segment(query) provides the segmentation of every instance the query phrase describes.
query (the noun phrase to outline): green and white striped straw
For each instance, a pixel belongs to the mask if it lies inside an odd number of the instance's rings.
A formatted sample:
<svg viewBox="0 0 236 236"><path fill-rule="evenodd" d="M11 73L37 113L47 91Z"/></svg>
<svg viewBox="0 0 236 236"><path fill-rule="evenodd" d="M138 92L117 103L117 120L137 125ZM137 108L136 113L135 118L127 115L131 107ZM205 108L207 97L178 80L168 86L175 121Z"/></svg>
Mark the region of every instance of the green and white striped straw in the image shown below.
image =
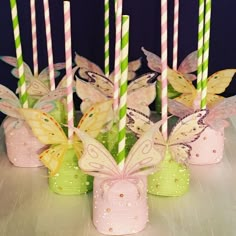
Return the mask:
<svg viewBox="0 0 236 236"><path fill-rule="evenodd" d="M120 88L120 92L119 113L119 127L118 148L118 155L117 159L120 170L124 169L124 164L126 155L125 151L126 139L126 120L127 104L127 100L128 68L128 64L129 42L129 16L125 15L123 16L122 17L122 30L121 51L121 73Z"/></svg>
<svg viewBox="0 0 236 236"><path fill-rule="evenodd" d="M203 64L202 69L203 67L202 84L201 103L201 108L204 109L206 108L207 102L207 85L208 73L209 55L210 37L211 16L211 0L206 0L205 19L204 30L204 34L203 57Z"/></svg>
<svg viewBox="0 0 236 236"><path fill-rule="evenodd" d="M198 27L198 49L197 53L198 59L197 78L197 91L199 99L201 96L202 84L202 72L203 54L203 49L204 37L203 39L204 33L204 16L205 4L205 0L199 0L199 10Z"/></svg>
<svg viewBox="0 0 236 236"><path fill-rule="evenodd" d="M109 0L104 0L104 44L105 42L104 49L104 73L106 77L108 77L110 72L108 71L110 70L109 65L109 59L110 61L109 54L109 39L110 41L109 32L110 34L109 28L110 24L109 26Z"/></svg>
<svg viewBox="0 0 236 236"><path fill-rule="evenodd" d="M24 63L23 59L21 43L20 34L19 24L18 17L16 0L10 0L11 10L12 20L14 37L16 52L17 63L19 80L18 85L18 86L20 89L20 95L19 93L20 101L21 103L23 108L28 108L28 95L26 89L26 83L24 69Z"/></svg>

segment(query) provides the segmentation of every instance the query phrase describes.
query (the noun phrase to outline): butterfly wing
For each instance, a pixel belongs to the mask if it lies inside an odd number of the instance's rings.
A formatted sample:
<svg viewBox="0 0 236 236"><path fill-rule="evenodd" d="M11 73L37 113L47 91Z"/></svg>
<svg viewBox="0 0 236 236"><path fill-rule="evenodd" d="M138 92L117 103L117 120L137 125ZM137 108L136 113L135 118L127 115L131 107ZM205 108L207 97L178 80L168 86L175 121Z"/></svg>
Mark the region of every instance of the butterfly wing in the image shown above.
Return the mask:
<svg viewBox="0 0 236 236"><path fill-rule="evenodd" d="M175 98L178 102L182 103L187 106L190 107L194 106L193 105L193 103L196 98L197 93L195 88L190 81L185 78L184 75L179 72L175 71L171 69L168 69L168 81L177 92L182 93L180 96Z"/></svg>
<svg viewBox="0 0 236 236"><path fill-rule="evenodd" d="M0 85L0 111L5 114L11 117L20 118L18 119L22 118L20 114L19 115L19 110L18 110L21 106L20 102L18 98L11 90L6 87L2 85Z"/></svg>
<svg viewBox="0 0 236 236"><path fill-rule="evenodd" d="M179 67L178 66L178 71L184 74L186 74L194 72L197 70L197 51L195 51L191 53L187 56L185 58L181 63Z"/></svg>
<svg viewBox="0 0 236 236"><path fill-rule="evenodd" d="M169 148L170 152L172 158L178 162L182 163L186 163L189 158L191 154L191 150L192 150L191 146L185 143L178 143L173 145Z"/></svg>
<svg viewBox="0 0 236 236"><path fill-rule="evenodd" d="M0 99L4 100L8 100L17 105L17 107L20 107L20 102L18 98L11 90L4 86L0 84Z"/></svg>
<svg viewBox="0 0 236 236"><path fill-rule="evenodd" d="M14 67L17 67L17 59L15 57L7 56L3 56L1 57L0 58L1 60L10 65ZM24 67L26 79L28 81L30 80L32 76L33 76L31 71L29 67L26 63L24 63ZM13 69L11 73L12 73L14 77L19 78L18 73L18 69L16 68L14 69Z"/></svg>
<svg viewBox="0 0 236 236"><path fill-rule="evenodd" d="M224 120L232 116L236 115L236 96L232 96L232 97L225 98L220 102L210 109L209 114L206 116L205 121L208 124L213 128L218 130L224 127L226 124ZM224 122L221 122L222 121Z"/></svg>
<svg viewBox="0 0 236 236"><path fill-rule="evenodd" d="M156 73L148 73L143 75L132 81L131 82L128 86L128 93L127 104L129 108L132 108L141 112L147 115L150 115L150 111L149 106L154 100L156 96L156 88L155 84L156 80Z"/></svg>
<svg viewBox="0 0 236 236"><path fill-rule="evenodd" d="M74 60L77 66L81 68L85 68L96 73L103 74L103 72L101 68L91 61L84 57L79 55L80 54L75 53L75 57Z"/></svg>
<svg viewBox="0 0 236 236"><path fill-rule="evenodd" d="M154 146L154 136L157 130L161 126L159 125L161 124L157 123L151 127L147 132L142 135L134 145L130 151L128 156L125 162L124 170L123 171L125 176L147 175L153 172L158 164L161 162L162 158L161 154L158 151Z"/></svg>
<svg viewBox="0 0 236 236"><path fill-rule="evenodd" d="M196 96L192 94L183 94L178 97L177 97L173 99L175 100L180 103L181 103L186 106L190 108L193 108L195 99L196 99Z"/></svg>
<svg viewBox="0 0 236 236"><path fill-rule="evenodd" d="M133 80L129 83L129 92L133 92L142 88L147 87L154 85L155 85L156 79L157 74L155 73L147 73L143 75L142 75L137 78Z"/></svg>
<svg viewBox="0 0 236 236"><path fill-rule="evenodd" d="M61 99L66 96L67 93L66 88L61 88L51 91L50 92L39 99L34 106L35 109L39 109L40 110L48 113L55 109L56 105L56 101Z"/></svg>
<svg viewBox="0 0 236 236"><path fill-rule="evenodd" d="M128 108L127 111L127 126L130 130L134 132L137 137L141 137L144 133L150 129L151 125L153 125L153 123L150 119L149 117L142 113L134 109Z"/></svg>
<svg viewBox="0 0 236 236"><path fill-rule="evenodd" d="M89 77L89 83L93 86L99 90L105 95L110 98L114 97L113 96L113 82L104 76L100 74L95 73L90 71L88 71L87 74Z"/></svg>
<svg viewBox="0 0 236 236"><path fill-rule="evenodd" d="M66 66L64 62L60 63L56 63L53 65L54 67L55 72L53 73L55 74L54 77L56 78L60 75L60 71L59 70L65 69Z"/></svg>
<svg viewBox="0 0 236 236"><path fill-rule="evenodd" d="M167 143L163 137L162 133L160 128L163 124L162 120L159 121L154 124L157 125L158 125L158 130L157 128L154 136L154 146L156 150L160 153L163 158L165 157L166 151Z"/></svg>
<svg viewBox="0 0 236 236"><path fill-rule="evenodd" d="M44 82L45 84L45 82L49 84L49 68L47 67L43 69L38 76L38 78L39 80ZM59 70L61 70L65 68L65 63L56 63L53 65L54 73L54 78L57 78L60 74Z"/></svg>
<svg viewBox="0 0 236 236"><path fill-rule="evenodd" d="M79 161L79 165L82 170L89 174L93 176L105 178L110 177L115 177L121 176L121 174L114 159L111 155L105 148L105 147L96 140L88 135L88 134L80 130L75 128L75 132L82 141L84 146L84 151L82 156Z"/></svg>
<svg viewBox="0 0 236 236"><path fill-rule="evenodd" d="M147 56L146 57L148 64L148 66L150 69L159 73L161 73L162 69L161 71L161 58L155 54L147 50L143 47L142 48L143 53Z"/></svg>
<svg viewBox="0 0 236 236"><path fill-rule="evenodd" d="M141 60L139 57L139 59L132 61L128 63L128 70L130 71L134 71L134 72L138 70L141 66Z"/></svg>
<svg viewBox="0 0 236 236"><path fill-rule="evenodd" d="M67 151L68 145L62 144L58 144L60 145L52 145L51 147L40 154L39 157L41 161L50 171L50 175L53 176L57 173L61 165L64 156L66 151Z"/></svg>
<svg viewBox="0 0 236 236"><path fill-rule="evenodd" d="M17 61L16 57L6 56L1 56L0 59L6 63L14 67L17 67Z"/></svg>
<svg viewBox="0 0 236 236"><path fill-rule="evenodd" d="M28 84L29 83L34 79L34 77L29 66L24 62L24 73L27 86ZM13 68L11 72L14 77L19 78L18 69L19 68Z"/></svg>
<svg viewBox="0 0 236 236"><path fill-rule="evenodd" d="M137 59L137 60L132 61L128 63L128 81L129 81L133 80L136 76L136 72L141 66L141 59ZM114 70L109 76L110 81L114 81Z"/></svg>
<svg viewBox="0 0 236 236"><path fill-rule="evenodd" d="M137 137L140 137L151 128L153 128L154 123L150 120L151 119L144 114L138 111L128 108L127 111L127 120L128 118L127 127L130 129L135 133ZM160 131L160 127L162 124L161 120L154 125L157 125L156 131L154 137L154 146L159 153L160 153L163 158L165 154L166 144L166 143Z"/></svg>
<svg viewBox="0 0 236 236"><path fill-rule="evenodd" d="M46 95L42 96L37 102L35 106L35 108L40 108L40 104L42 103L51 102L49 101L59 100L67 95L67 91L66 88L61 88L51 91L49 91Z"/></svg>
<svg viewBox="0 0 236 236"><path fill-rule="evenodd" d="M222 70L215 73L208 78L207 87L207 89L209 93L218 94L223 93L225 90L229 85L233 77L236 72L236 70L234 69L225 69L227 70Z"/></svg>
<svg viewBox="0 0 236 236"><path fill-rule="evenodd" d="M150 110L149 106L146 102L142 101L143 97L145 99L147 98L141 94L138 97L137 95L139 94L135 93L137 94L133 94L132 98L131 97L128 97L127 103L129 108L134 109L138 111L142 112L147 116L151 115L150 114ZM133 97L133 99L137 99L136 100L132 100Z"/></svg>
<svg viewBox="0 0 236 236"><path fill-rule="evenodd" d="M113 117L112 104L112 100L108 100L108 101L97 103L96 104L91 106L83 116L80 121L78 125L78 126L82 131L87 132L90 136L95 138L104 127L111 121ZM81 147L80 142L77 146L76 142L74 146L75 149L77 153L77 156L80 157L81 155Z"/></svg>
<svg viewBox="0 0 236 236"><path fill-rule="evenodd" d="M206 116L209 112L206 110L201 110L193 113L179 120L172 130L169 136L168 143L169 148L172 154L173 158L177 160L177 161L184 160L184 158L188 158L190 152L187 144L194 141L199 138L200 134L204 131L207 126L203 121ZM185 153L185 156L181 154L181 153ZM180 156L182 155L183 157Z"/></svg>
<svg viewBox="0 0 236 236"><path fill-rule="evenodd" d="M219 95L207 93L207 99L206 97L207 101L207 107L210 109L220 102L224 99L224 97Z"/></svg>
<svg viewBox="0 0 236 236"><path fill-rule="evenodd" d="M65 69L66 65L64 62L59 62L61 63L55 63L54 66L55 71L56 70L60 70Z"/></svg>
<svg viewBox="0 0 236 236"><path fill-rule="evenodd" d="M30 126L35 136L44 144L63 144L68 142L68 140L63 130L56 120L50 115L41 111L34 109L20 109L20 112L26 121Z"/></svg>
<svg viewBox="0 0 236 236"><path fill-rule="evenodd" d="M27 91L29 95L37 99L49 93L50 90L48 86L42 81L37 78L33 78L35 79L31 80L27 88Z"/></svg>
<svg viewBox="0 0 236 236"><path fill-rule="evenodd" d="M102 102L108 100L108 97L101 92L101 91L97 89L89 83L82 80L76 77L76 92L78 96L82 101L80 107L81 112L84 113L92 106L96 103Z"/></svg>
<svg viewBox="0 0 236 236"><path fill-rule="evenodd" d="M87 133L92 137L95 138L106 124L107 123L109 122L109 113L110 115L112 112L112 100L108 100L108 101L100 103L98 103L91 107L83 116L80 121L78 125L78 128ZM113 118L111 117L110 117L111 120Z"/></svg>
<svg viewBox="0 0 236 236"><path fill-rule="evenodd" d="M221 100L222 98L222 97L215 94L218 94L223 93L225 90L229 85L236 71L235 69L225 69L227 70L222 70L215 73L208 78L207 87L207 104L210 108L212 106Z"/></svg>
<svg viewBox="0 0 236 236"><path fill-rule="evenodd" d="M200 110L188 115L185 117L179 120L173 128L169 136L168 143L170 145L178 143L181 141L181 143L187 143L195 141L204 130L207 126L203 121L207 114L208 114L208 110Z"/></svg>
<svg viewBox="0 0 236 236"><path fill-rule="evenodd" d="M78 137L75 133L73 136L73 147L75 152L78 159L80 159L81 155L82 157L83 152L84 148L83 150L83 144L81 140L80 141Z"/></svg>
<svg viewBox="0 0 236 236"><path fill-rule="evenodd" d="M173 115L181 118L186 116L194 112L193 108L191 108L187 106L184 105L184 104L177 101L173 99L168 99L168 111Z"/></svg>
<svg viewBox="0 0 236 236"><path fill-rule="evenodd" d="M49 82L47 85L43 76L41 76L42 72L37 77L33 75L29 66L25 63L24 64L24 71L26 80L27 88L27 93L34 98L36 98L37 99L46 94L49 92ZM14 76L18 78L18 69L13 69L12 72ZM19 89L18 87L16 92L19 93ZM47 76L47 81L48 79L48 74Z"/></svg>
<svg viewBox="0 0 236 236"><path fill-rule="evenodd" d="M183 74L177 71L173 70L169 68L168 69L168 81L176 91L177 91L184 94L192 94L194 93L196 89L195 88L190 81L186 80L186 79L183 75Z"/></svg>
<svg viewBox="0 0 236 236"><path fill-rule="evenodd" d="M22 119L22 117L19 112L19 109L20 107L8 100L0 100L0 111L5 114L11 117L17 118L18 119Z"/></svg>
<svg viewBox="0 0 236 236"><path fill-rule="evenodd" d="M67 79L66 74L60 81L58 84L56 89L61 88L66 88L67 86ZM74 92L75 91L76 85L76 83L74 79L73 78L72 84ZM75 66L72 70L72 75L74 76L77 69Z"/></svg>
<svg viewBox="0 0 236 236"><path fill-rule="evenodd" d="M74 60L76 64L77 69L80 68L79 73L82 78L89 80L88 76L86 72L89 71L96 72L94 73L102 74L103 76L103 72L101 68L91 61L80 55L76 53L75 56Z"/></svg>
<svg viewBox="0 0 236 236"><path fill-rule="evenodd" d="M191 82L196 80L197 78L197 76L193 74L187 74L185 73L183 74L186 79Z"/></svg>
<svg viewBox="0 0 236 236"><path fill-rule="evenodd" d="M137 60L132 61L128 63L128 81L132 80L134 79L136 75L136 71L141 67L141 59L137 59Z"/></svg>

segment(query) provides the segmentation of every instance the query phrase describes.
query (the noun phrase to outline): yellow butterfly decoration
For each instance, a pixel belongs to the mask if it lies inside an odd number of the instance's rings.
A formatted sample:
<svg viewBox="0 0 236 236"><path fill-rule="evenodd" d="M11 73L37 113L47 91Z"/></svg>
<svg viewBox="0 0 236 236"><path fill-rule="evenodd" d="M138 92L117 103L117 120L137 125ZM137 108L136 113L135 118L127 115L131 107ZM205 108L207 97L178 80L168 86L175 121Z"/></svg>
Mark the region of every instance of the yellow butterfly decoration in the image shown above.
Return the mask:
<svg viewBox="0 0 236 236"><path fill-rule="evenodd" d="M236 72L236 69L226 69L217 72L210 76L207 80L207 107L211 108L213 106L224 98L223 96L217 95L223 93L225 90L229 85L233 77ZM194 102L197 98L197 91L192 82L185 78L185 76L181 73L177 71L173 70L169 68L168 71L168 81L177 92L182 93L179 97L173 99L183 104L188 107L194 107Z"/></svg>
<svg viewBox="0 0 236 236"><path fill-rule="evenodd" d="M83 151L83 146L81 142L75 134L72 141L68 139L65 133L58 122L50 115L41 111L34 109L20 109L20 112L24 118L31 128L34 134L43 144L50 145L48 149L42 152L39 157L42 162L50 171L51 176L55 175L58 171L60 167L64 157L66 151L71 148L74 148L76 154L79 159ZM91 107L83 116L78 124L78 128L87 133L92 137L95 138L99 133L107 122L108 113L112 112L112 102L110 99L109 101L98 103Z"/></svg>

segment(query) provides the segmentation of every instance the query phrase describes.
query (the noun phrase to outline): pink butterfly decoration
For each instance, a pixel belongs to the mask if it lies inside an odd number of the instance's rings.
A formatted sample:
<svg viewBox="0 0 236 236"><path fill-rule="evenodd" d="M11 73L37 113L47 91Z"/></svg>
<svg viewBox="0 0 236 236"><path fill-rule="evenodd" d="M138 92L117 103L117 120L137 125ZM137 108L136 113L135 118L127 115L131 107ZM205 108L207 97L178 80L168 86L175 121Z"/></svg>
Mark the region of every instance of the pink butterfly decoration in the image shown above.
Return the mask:
<svg viewBox="0 0 236 236"><path fill-rule="evenodd" d="M79 76L80 77L76 77L76 91L78 95L82 101L80 108L83 113L84 113L94 104L98 102L102 102L113 98L114 76L114 71L107 78L104 74L101 68L94 63L83 57L77 54L76 54L75 58L76 68L78 68ZM156 73L148 73L136 78L136 71L140 68L141 64L141 60L139 59L129 63L129 69L128 78L129 82L128 89L128 102L127 100L128 107L131 107L141 111L146 114L150 116L150 110L148 106L154 101L156 94L155 85L155 81Z"/></svg>
<svg viewBox="0 0 236 236"><path fill-rule="evenodd" d="M190 155L191 147L189 144L195 141L205 129L208 126L203 122L205 117L207 116L208 112L207 110L200 110L186 116L179 120L176 125L172 129L166 142L163 137L160 129L157 129L155 135L155 146L164 158L167 147L170 152L172 157L172 158L179 162L185 162L189 159ZM154 124L148 117L139 112L132 109L128 109L127 115L128 119L127 126L130 129L139 137L148 129L150 129ZM161 126L161 121L159 121L159 126Z"/></svg>
<svg viewBox="0 0 236 236"><path fill-rule="evenodd" d="M4 86L0 84L0 111L5 114L11 117L17 118L22 120L23 118L19 112L20 107L21 109L21 104L18 98L11 90ZM33 108L35 109L39 109L45 112L51 112L56 106L55 101L62 98L62 97L66 96L66 89L64 88L60 88L60 89L49 92L48 94L40 98L35 104Z"/></svg>
<svg viewBox="0 0 236 236"><path fill-rule="evenodd" d="M192 74L193 72L197 71L197 51L194 51L185 57L183 61L180 64L177 70L178 71L184 75L189 81L193 81L196 79L196 75ZM143 47L142 46L142 51L143 51L147 58L148 64L148 66L150 69L159 73L161 73L161 58L155 54L147 50ZM160 76L157 78L160 79Z"/></svg>
<svg viewBox="0 0 236 236"><path fill-rule="evenodd" d="M232 97L225 98L209 109L209 113L208 114L204 120L204 122L216 130L221 130L219 129L225 128L229 126L229 122L226 119L232 116L236 115L236 96L232 96ZM194 112L194 108L190 108L179 102L174 100L169 99L168 104L168 108L170 113L176 116L181 118Z"/></svg>
<svg viewBox="0 0 236 236"><path fill-rule="evenodd" d="M76 90L77 94L82 100L81 107L81 111L84 113L88 109L94 104L98 102L102 102L113 98L113 89L114 85L112 81L104 76L93 72L87 71L86 73L89 80L88 82L81 79L77 77L76 84ZM128 99L127 103L128 107L130 107L141 111L147 115L150 115L149 105L154 101L156 93L155 87L155 83L156 73L147 73L129 82L128 89Z"/></svg>
<svg viewBox="0 0 236 236"><path fill-rule="evenodd" d="M79 161L79 165L83 171L93 176L103 178L107 178L111 180L118 179L131 179L135 178L139 176L143 176L147 175L151 173L155 170L157 165L161 162L162 158L160 154L154 147L154 135L160 124L155 124L153 128L144 133L141 138L137 141L130 151L124 165L123 171L119 169L117 164L114 159L109 152L103 145L93 138L86 133L78 129L74 129L78 137L82 140L84 147L84 151L82 156Z"/></svg>
<svg viewBox="0 0 236 236"><path fill-rule="evenodd" d="M49 93L50 90L49 73L48 67L42 70L37 77L33 75L33 74L29 66L24 62L24 68L25 76L27 87L27 91L30 96L35 98L38 99L43 96ZM18 73L17 65L17 61L15 57L7 56L2 56L0 59L6 63L14 67L16 67L10 72L12 73L14 77L19 78ZM56 63L55 65L54 63L54 68L55 78L57 78L60 74L59 70L61 70L65 68L65 63ZM63 78L56 88L60 88L65 87L65 78ZM20 89L17 89L17 94L19 90Z"/></svg>
<svg viewBox="0 0 236 236"><path fill-rule="evenodd" d="M79 72L80 76L85 79L89 81L90 79L87 74L86 72L90 71L101 75L104 76L106 76L105 75L102 69L97 65L91 61L84 57L76 53L75 56L74 60L76 64L76 69L80 69ZM136 71L141 67L141 59L139 59L129 62L128 67L128 80L130 80L134 79L136 75ZM114 79L114 71L109 75L108 79L111 81L115 80Z"/></svg>

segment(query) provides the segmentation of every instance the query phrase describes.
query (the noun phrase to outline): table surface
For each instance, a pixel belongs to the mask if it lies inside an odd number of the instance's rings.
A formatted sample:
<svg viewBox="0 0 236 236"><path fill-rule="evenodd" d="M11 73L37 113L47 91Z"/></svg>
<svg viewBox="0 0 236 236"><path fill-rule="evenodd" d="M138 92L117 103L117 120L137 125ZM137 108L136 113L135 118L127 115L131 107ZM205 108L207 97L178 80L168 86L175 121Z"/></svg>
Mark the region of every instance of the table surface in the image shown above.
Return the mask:
<svg viewBox="0 0 236 236"><path fill-rule="evenodd" d="M190 191L183 196L179 197L161 197L148 195L150 220L145 230L135 235L138 236L236 236L236 160L234 150L234 145L236 145L236 119L232 120L231 127L226 129L225 136L226 140L223 161L219 164L204 166L190 166L191 176ZM47 184L47 172L45 168L17 168L10 164L5 154L4 149L2 130L1 129L0 170L0 236L97 236L101 235L96 231L91 220L92 204L92 193L76 196L64 196L58 195L50 191Z"/></svg>

